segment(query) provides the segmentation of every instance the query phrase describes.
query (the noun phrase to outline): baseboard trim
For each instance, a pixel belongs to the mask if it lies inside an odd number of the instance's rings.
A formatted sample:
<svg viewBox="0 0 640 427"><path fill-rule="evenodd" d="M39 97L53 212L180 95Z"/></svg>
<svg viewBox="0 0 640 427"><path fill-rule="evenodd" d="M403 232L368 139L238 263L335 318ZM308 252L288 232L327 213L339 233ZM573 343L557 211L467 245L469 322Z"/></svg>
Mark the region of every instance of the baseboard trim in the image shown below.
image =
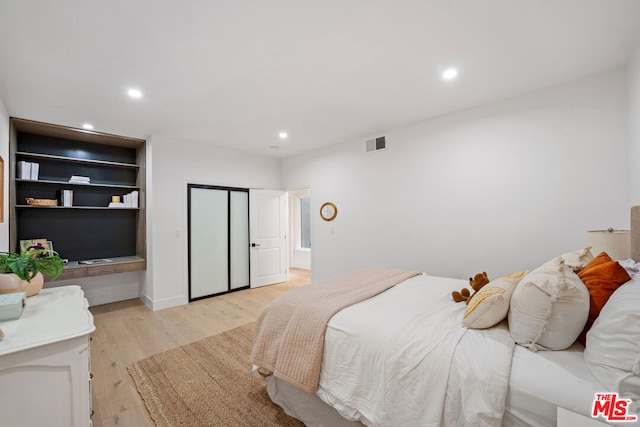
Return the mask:
<svg viewBox="0 0 640 427"><path fill-rule="evenodd" d="M155 311L174 307L184 305L188 303L186 296L179 296L157 300L153 300L146 295L142 295L140 298L142 301L150 310Z"/></svg>

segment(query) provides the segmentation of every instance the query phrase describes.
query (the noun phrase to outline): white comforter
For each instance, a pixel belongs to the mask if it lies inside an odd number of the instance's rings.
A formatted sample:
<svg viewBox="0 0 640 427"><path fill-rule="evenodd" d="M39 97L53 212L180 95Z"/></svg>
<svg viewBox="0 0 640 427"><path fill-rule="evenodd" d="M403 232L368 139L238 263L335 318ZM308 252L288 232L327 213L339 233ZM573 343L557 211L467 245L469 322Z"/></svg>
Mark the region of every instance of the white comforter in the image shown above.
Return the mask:
<svg viewBox="0 0 640 427"><path fill-rule="evenodd" d="M487 330L467 330L460 325L466 305L452 302L451 292L467 285L467 281L422 275L412 278L377 296L343 310L332 318L327 327L321 375L317 394L324 401L335 408L345 418L359 421L368 426L409 426L500 425L509 383L509 376L514 345L507 329L504 325Z"/></svg>

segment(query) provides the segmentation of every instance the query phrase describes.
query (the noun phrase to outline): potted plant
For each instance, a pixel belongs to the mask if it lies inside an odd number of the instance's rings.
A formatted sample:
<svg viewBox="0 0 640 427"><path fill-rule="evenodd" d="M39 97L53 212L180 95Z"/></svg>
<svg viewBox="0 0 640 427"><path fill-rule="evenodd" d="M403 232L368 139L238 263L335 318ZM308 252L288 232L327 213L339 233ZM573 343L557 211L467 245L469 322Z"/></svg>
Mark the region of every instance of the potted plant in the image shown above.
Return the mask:
<svg viewBox="0 0 640 427"><path fill-rule="evenodd" d="M8 293L25 291L28 297L37 294L42 288L44 281L43 273L49 276L54 280L61 274L64 266L64 262L55 251L48 249L41 249L33 250L23 249L19 253L13 252L0 253L0 287L0 293Z"/></svg>

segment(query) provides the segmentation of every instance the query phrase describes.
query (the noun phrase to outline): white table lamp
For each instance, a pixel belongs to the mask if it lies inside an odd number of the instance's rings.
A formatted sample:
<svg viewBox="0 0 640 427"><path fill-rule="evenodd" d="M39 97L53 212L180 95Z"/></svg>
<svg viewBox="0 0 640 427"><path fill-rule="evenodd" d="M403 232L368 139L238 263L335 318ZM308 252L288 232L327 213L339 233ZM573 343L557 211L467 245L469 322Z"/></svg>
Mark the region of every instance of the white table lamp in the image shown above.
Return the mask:
<svg viewBox="0 0 640 427"><path fill-rule="evenodd" d="M591 246L591 252L595 256L604 251L614 260L622 260L630 258L630 230L615 230L610 228L607 230L592 230L587 232L587 246Z"/></svg>

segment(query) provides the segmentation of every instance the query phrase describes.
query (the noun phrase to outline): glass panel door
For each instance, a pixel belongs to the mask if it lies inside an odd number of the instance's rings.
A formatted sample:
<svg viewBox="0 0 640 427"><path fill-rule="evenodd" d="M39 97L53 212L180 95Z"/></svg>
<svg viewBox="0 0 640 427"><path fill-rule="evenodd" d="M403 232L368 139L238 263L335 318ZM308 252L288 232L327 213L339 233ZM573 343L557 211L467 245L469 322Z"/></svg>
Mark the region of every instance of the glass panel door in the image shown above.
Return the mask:
<svg viewBox="0 0 640 427"><path fill-rule="evenodd" d="M231 256L230 263L230 289L236 289L249 286L250 282L249 273L249 193L245 191L230 191L230 252Z"/></svg>
<svg viewBox="0 0 640 427"><path fill-rule="evenodd" d="M228 191L208 188L190 188L190 245L189 249L190 267L190 299L197 298L227 291L229 278L228 269Z"/></svg>
<svg viewBox="0 0 640 427"><path fill-rule="evenodd" d="M250 283L249 240L249 190L188 184L189 252L189 301L248 287Z"/></svg>

